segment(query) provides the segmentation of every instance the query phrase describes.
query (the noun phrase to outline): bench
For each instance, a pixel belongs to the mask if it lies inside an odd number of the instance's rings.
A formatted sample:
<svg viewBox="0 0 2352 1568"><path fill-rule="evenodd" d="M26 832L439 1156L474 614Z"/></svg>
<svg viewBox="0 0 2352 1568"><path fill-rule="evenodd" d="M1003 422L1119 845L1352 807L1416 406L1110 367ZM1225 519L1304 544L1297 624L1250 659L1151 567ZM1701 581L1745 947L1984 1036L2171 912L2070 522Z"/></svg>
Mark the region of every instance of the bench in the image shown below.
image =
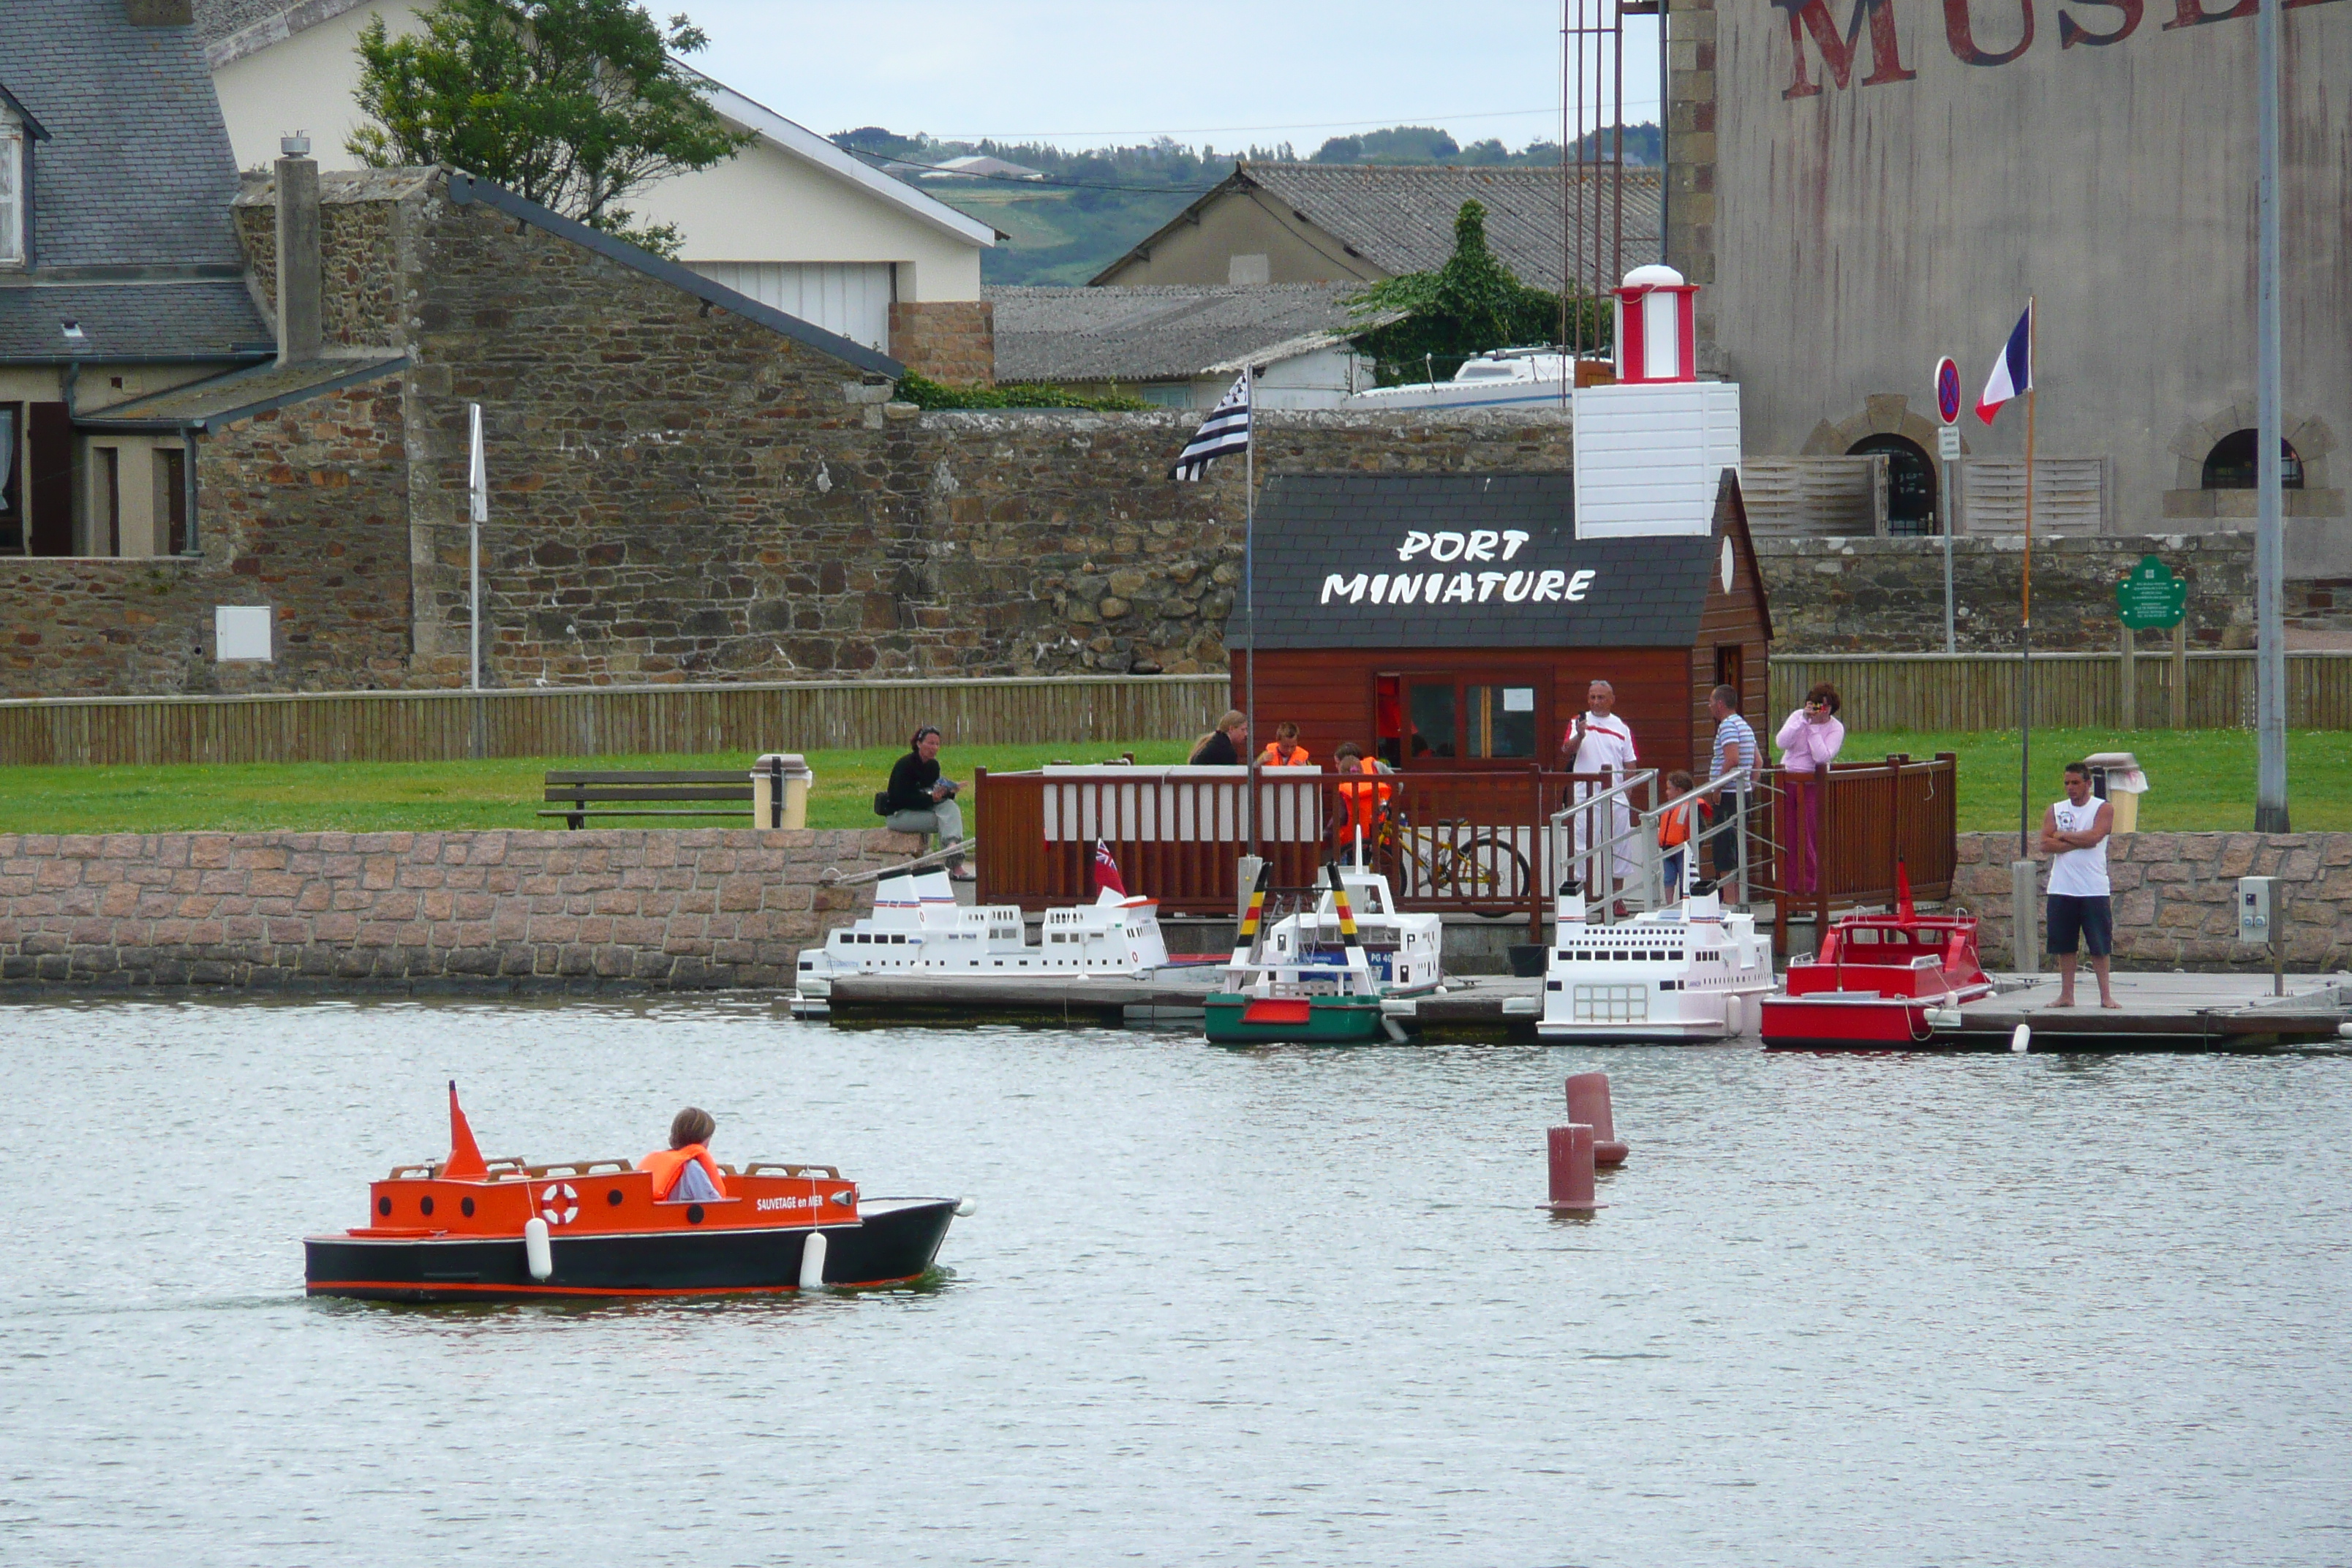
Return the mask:
<svg viewBox="0 0 2352 1568"><path fill-rule="evenodd" d="M559 808L539 810L539 817L565 817L567 829L580 830L589 817L652 816L749 817L753 809L754 787L746 769L716 771L672 771L546 772L543 799Z"/></svg>

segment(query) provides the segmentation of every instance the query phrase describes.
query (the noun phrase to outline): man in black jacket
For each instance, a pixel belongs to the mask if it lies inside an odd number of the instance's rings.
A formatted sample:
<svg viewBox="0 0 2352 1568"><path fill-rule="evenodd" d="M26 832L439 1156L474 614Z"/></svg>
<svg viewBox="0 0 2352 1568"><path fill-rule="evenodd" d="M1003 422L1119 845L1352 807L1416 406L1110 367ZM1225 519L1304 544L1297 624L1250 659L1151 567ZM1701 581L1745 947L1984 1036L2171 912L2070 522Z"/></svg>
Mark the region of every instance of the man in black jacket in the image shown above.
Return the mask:
<svg viewBox="0 0 2352 1568"><path fill-rule="evenodd" d="M953 780L943 780L937 757L943 742L940 731L926 724L912 736L910 752L893 766L884 803L888 808L887 825L892 831L937 835L940 849L955 848L963 839L961 812L953 796L960 786ZM948 860L950 874L954 880L974 879L964 868L962 856L955 855Z"/></svg>

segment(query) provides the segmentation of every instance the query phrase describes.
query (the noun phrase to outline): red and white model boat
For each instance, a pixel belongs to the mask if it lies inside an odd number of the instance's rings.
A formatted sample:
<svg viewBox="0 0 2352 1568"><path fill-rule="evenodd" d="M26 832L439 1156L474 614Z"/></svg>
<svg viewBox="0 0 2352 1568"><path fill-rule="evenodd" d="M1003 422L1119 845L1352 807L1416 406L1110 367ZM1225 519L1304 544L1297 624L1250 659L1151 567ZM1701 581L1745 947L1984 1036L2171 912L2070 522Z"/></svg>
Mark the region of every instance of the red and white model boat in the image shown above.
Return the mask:
<svg viewBox="0 0 2352 1568"><path fill-rule="evenodd" d="M1910 1049L1934 1044L1946 1049L1959 1043L1956 1035L1937 1028L1930 1014L1989 997L1995 989L1979 963L1976 918L1966 913L1928 917L1916 913L1906 879L1898 873L1898 907L1895 913L1848 916L1836 921L1817 955L1790 963L1783 991L1762 999L1760 1031L1767 1048L1839 1049Z"/></svg>

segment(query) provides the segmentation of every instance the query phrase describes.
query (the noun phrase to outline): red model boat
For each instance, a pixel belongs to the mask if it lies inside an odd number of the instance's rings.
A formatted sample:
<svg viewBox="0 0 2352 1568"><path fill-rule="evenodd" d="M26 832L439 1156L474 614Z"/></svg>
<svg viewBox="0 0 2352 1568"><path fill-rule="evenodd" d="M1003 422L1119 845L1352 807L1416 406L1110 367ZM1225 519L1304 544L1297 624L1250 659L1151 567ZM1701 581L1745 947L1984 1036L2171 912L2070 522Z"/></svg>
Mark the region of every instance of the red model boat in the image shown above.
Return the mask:
<svg viewBox="0 0 2352 1568"><path fill-rule="evenodd" d="M452 1154L441 1163L398 1167L370 1187L368 1225L306 1240L306 1293L410 1302L758 1293L908 1282L929 1271L954 1215L971 1212L970 1202L948 1198L866 1198L831 1165L752 1163L740 1170L721 1165L725 1196L698 1202L656 1202L651 1173L617 1158L531 1164L518 1159L482 1159L451 1086Z"/></svg>
<svg viewBox="0 0 2352 1568"><path fill-rule="evenodd" d="M1920 916L1912 905L1906 879L1898 876L1899 896L1895 913L1845 916L1835 922L1816 956L1790 963L1783 991L1762 999L1760 1030L1767 1048L1844 1048L1902 1049L1955 1043L1954 1037L1931 1028L1930 1010L1957 1007L1992 994L1993 986L1979 966L1976 918L1970 915Z"/></svg>

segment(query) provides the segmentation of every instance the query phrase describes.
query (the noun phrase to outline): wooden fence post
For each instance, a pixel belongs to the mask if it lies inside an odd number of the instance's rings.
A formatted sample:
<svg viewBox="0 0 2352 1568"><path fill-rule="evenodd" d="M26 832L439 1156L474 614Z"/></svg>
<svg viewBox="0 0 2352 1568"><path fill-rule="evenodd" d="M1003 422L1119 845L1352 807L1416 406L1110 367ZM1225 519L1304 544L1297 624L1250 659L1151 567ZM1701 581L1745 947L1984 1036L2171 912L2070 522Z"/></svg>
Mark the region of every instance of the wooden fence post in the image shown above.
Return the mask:
<svg viewBox="0 0 2352 1568"><path fill-rule="evenodd" d="M2170 727L2177 731L2188 728L2187 652L2187 627L2185 616L2173 626L2172 680L2170 698Z"/></svg>
<svg viewBox="0 0 2352 1568"><path fill-rule="evenodd" d="M2137 631L2126 624L2121 629L2119 658L2119 727L2127 731L2137 729L2136 653Z"/></svg>

